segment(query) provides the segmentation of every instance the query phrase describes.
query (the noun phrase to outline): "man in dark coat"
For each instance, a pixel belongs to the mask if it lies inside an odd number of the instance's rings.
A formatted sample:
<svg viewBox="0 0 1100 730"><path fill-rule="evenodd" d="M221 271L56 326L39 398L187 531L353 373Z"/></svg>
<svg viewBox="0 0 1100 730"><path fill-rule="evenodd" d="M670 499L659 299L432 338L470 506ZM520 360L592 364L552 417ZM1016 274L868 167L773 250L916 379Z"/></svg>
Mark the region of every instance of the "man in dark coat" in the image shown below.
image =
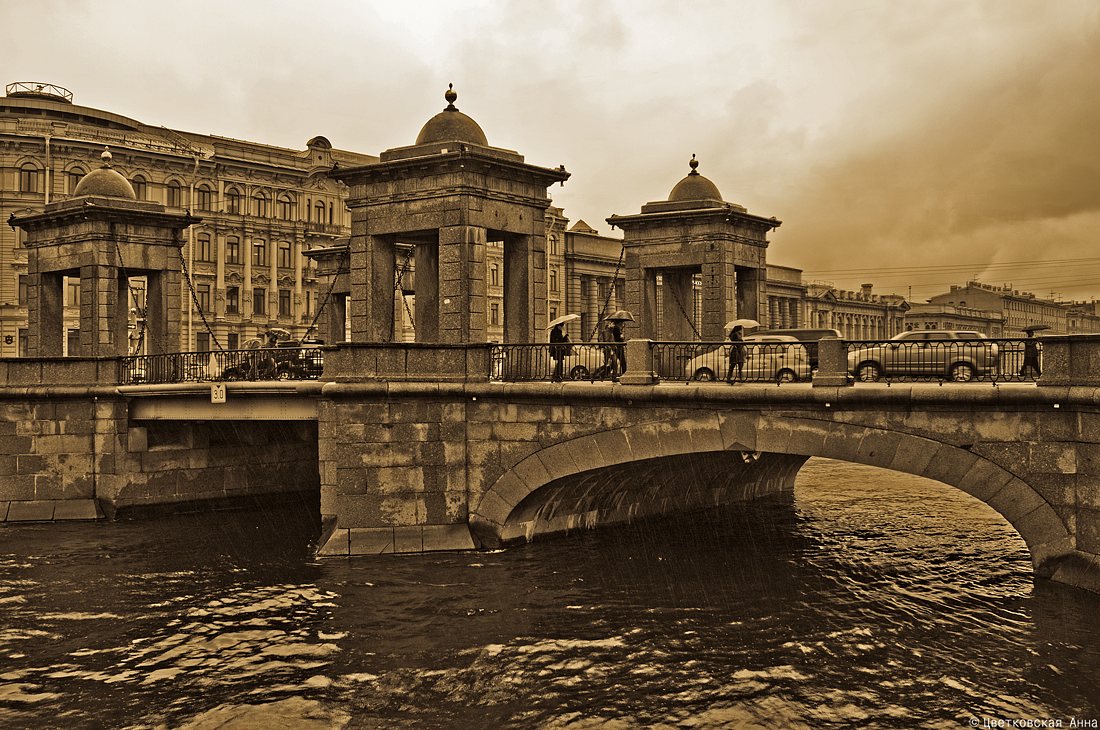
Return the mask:
<svg viewBox="0 0 1100 730"><path fill-rule="evenodd" d="M744 350L743 326L737 325L731 329L729 336L730 343L729 356L729 361L726 378L727 383L733 384L733 373L735 366L737 371L737 378L740 382L743 378Z"/></svg>
<svg viewBox="0 0 1100 730"><path fill-rule="evenodd" d="M563 324L557 324L551 330L549 339L550 345L550 355L555 363L552 380L556 382L563 380L563 360L571 354L570 341L568 335L563 332Z"/></svg>

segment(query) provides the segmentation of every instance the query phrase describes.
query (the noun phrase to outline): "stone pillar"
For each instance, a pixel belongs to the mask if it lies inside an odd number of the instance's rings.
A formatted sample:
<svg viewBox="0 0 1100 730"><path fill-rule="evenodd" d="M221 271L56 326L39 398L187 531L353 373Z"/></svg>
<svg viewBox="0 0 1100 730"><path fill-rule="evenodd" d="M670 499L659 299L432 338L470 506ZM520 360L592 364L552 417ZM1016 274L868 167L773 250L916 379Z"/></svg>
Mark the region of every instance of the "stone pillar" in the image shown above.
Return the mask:
<svg viewBox="0 0 1100 730"><path fill-rule="evenodd" d="M852 385L853 381L847 371L847 349L843 340L834 338L825 338L818 341L818 368L812 376L812 383L814 387L821 387L828 386L835 387Z"/></svg>
<svg viewBox="0 0 1100 730"><path fill-rule="evenodd" d="M539 311L544 330L546 318L545 308L546 296L546 257L544 249L539 249L539 244L545 246L545 238L533 235L516 235L505 238L504 250L504 341L513 343L536 342L543 333L538 331Z"/></svg>
<svg viewBox="0 0 1100 730"><path fill-rule="evenodd" d="M27 357L59 357L63 355L64 327L64 274L55 272L41 273L32 272L28 276L28 332ZM33 268L34 262L29 259L29 268Z"/></svg>
<svg viewBox="0 0 1100 730"><path fill-rule="evenodd" d="M393 297L395 268L395 242L391 236L362 235L352 237L350 247L349 282L351 293L351 330L352 342L388 342L394 339L394 314ZM418 268L416 275L418 289L420 272ZM421 311L421 304L418 297L417 311ZM355 215L363 215L362 211L356 210Z"/></svg>
<svg viewBox="0 0 1100 730"><path fill-rule="evenodd" d="M414 339L419 342L440 342L440 258L442 250L442 231L440 231L440 240L436 242L414 244L414 284L416 307L414 314ZM390 294L391 300L390 304L393 308L393 290L391 286ZM395 331L398 329L395 318Z"/></svg>
<svg viewBox="0 0 1100 730"><path fill-rule="evenodd" d="M691 272L675 271L664 271L662 277L664 293L662 305L662 331L658 333L661 339L673 341L685 341L695 339L693 323L691 319L691 309L694 297Z"/></svg>

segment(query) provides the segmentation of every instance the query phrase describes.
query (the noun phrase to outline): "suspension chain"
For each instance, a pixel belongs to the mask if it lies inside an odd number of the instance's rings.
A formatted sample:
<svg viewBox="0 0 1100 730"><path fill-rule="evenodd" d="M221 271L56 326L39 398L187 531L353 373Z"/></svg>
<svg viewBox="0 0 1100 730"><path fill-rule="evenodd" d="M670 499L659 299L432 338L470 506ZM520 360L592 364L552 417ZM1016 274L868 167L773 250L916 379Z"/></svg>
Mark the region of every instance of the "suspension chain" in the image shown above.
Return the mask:
<svg viewBox="0 0 1100 730"><path fill-rule="evenodd" d="M668 287L668 289L672 294L674 300L683 317L689 322L697 340L702 340L702 336L696 326L694 316L689 317L679 295L676 287ZM693 284L693 293L694 291L694 282Z"/></svg>
<svg viewBox="0 0 1100 730"><path fill-rule="evenodd" d="M409 249L401 266L396 270L395 277L395 294L399 294L405 309L410 327L415 331L415 317L403 293L403 289L401 285L401 279L408 271L410 261L415 251L415 246L409 247Z"/></svg>
<svg viewBox="0 0 1100 730"><path fill-rule="evenodd" d="M625 254L625 245L623 245L618 259L612 279L611 285L608 289L608 293L598 314L597 320L594 324L590 335L587 341L592 341L596 338L600 323L604 318L608 312L609 304L615 288L623 262Z"/></svg>
<svg viewBox="0 0 1100 730"><path fill-rule="evenodd" d="M198 300L197 294L181 248L176 249L192 300L206 330L210 335L214 343L221 352L225 351L213 330L212 329Z"/></svg>
<svg viewBox="0 0 1100 730"><path fill-rule="evenodd" d="M315 331L316 325L329 301L341 275L347 272L350 265L350 244L342 256L336 273L333 277L326 292L320 303L307 331L307 333Z"/></svg>
<svg viewBox="0 0 1100 730"><path fill-rule="evenodd" d="M142 306L131 283L117 239L113 240L121 274L126 283L129 298L134 302L134 307L140 316L140 322L137 341L132 353L129 352L129 345L127 349L129 354L134 355L140 354L142 350L147 329L147 309ZM154 346L160 343L153 342Z"/></svg>

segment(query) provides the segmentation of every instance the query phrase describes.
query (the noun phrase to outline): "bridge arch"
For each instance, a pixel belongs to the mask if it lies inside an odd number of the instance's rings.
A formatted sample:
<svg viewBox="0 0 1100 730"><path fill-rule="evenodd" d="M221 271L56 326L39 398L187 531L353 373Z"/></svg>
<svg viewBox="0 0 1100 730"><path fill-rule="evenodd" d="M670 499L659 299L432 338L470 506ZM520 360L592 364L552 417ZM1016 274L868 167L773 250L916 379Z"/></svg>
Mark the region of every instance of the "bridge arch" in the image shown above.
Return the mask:
<svg viewBox="0 0 1100 730"><path fill-rule="evenodd" d="M923 476L958 488L993 508L1015 528L1028 546L1036 575L1050 578L1063 560L1075 554L1074 538L1055 510L1032 486L1002 466L963 447L904 432L819 419L741 412L703 414L667 421L651 421L572 438L545 447L514 464L487 489L470 515L471 529L487 544L516 541L546 533L623 522L657 512L703 506L733 495L731 480L750 479L735 495L744 498L790 489L798 470L811 455L837 459ZM647 505L623 504L623 494L602 502L575 498L588 496L601 485L587 476L601 471L615 480L631 474L631 464L659 464L663 467L709 469L712 484L678 505L682 482L649 490ZM570 484L574 497L562 515L563 499L554 504L552 497L561 493Z"/></svg>

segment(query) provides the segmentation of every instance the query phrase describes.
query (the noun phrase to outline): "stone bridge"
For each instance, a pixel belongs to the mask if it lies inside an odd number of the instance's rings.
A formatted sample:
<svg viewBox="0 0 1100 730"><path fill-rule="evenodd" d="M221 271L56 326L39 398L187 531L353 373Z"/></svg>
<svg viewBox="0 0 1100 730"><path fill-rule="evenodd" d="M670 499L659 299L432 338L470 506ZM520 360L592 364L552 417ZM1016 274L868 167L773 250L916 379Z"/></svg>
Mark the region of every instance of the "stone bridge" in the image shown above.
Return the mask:
<svg viewBox="0 0 1100 730"><path fill-rule="evenodd" d="M319 491L325 556L463 549L507 544L546 535L789 492L800 466L811 456L835 458L925 476L960 489L996 509L1026 540L1038 576L1100 592L1100 385L1084 366L1071 378L1070 363L1092 364L1099 342L1066 339L1045 344L1046 371L1040 384L850 385L828 366L843 354L823 346L821 375L813 384L747 385L656 383L646 376L645 343L630 342L634 377L619 383L506 383L489 381L490 350L488 345L341 345L327 352L324 381L305 383L247 383L120 386L116 359L3 363L0 428L4 432L0 505L9 511L53 499L52 517L71 500L93 501L107 510L290 490ZM225 403L211 397L214 387L225 387Z"/></svg>

